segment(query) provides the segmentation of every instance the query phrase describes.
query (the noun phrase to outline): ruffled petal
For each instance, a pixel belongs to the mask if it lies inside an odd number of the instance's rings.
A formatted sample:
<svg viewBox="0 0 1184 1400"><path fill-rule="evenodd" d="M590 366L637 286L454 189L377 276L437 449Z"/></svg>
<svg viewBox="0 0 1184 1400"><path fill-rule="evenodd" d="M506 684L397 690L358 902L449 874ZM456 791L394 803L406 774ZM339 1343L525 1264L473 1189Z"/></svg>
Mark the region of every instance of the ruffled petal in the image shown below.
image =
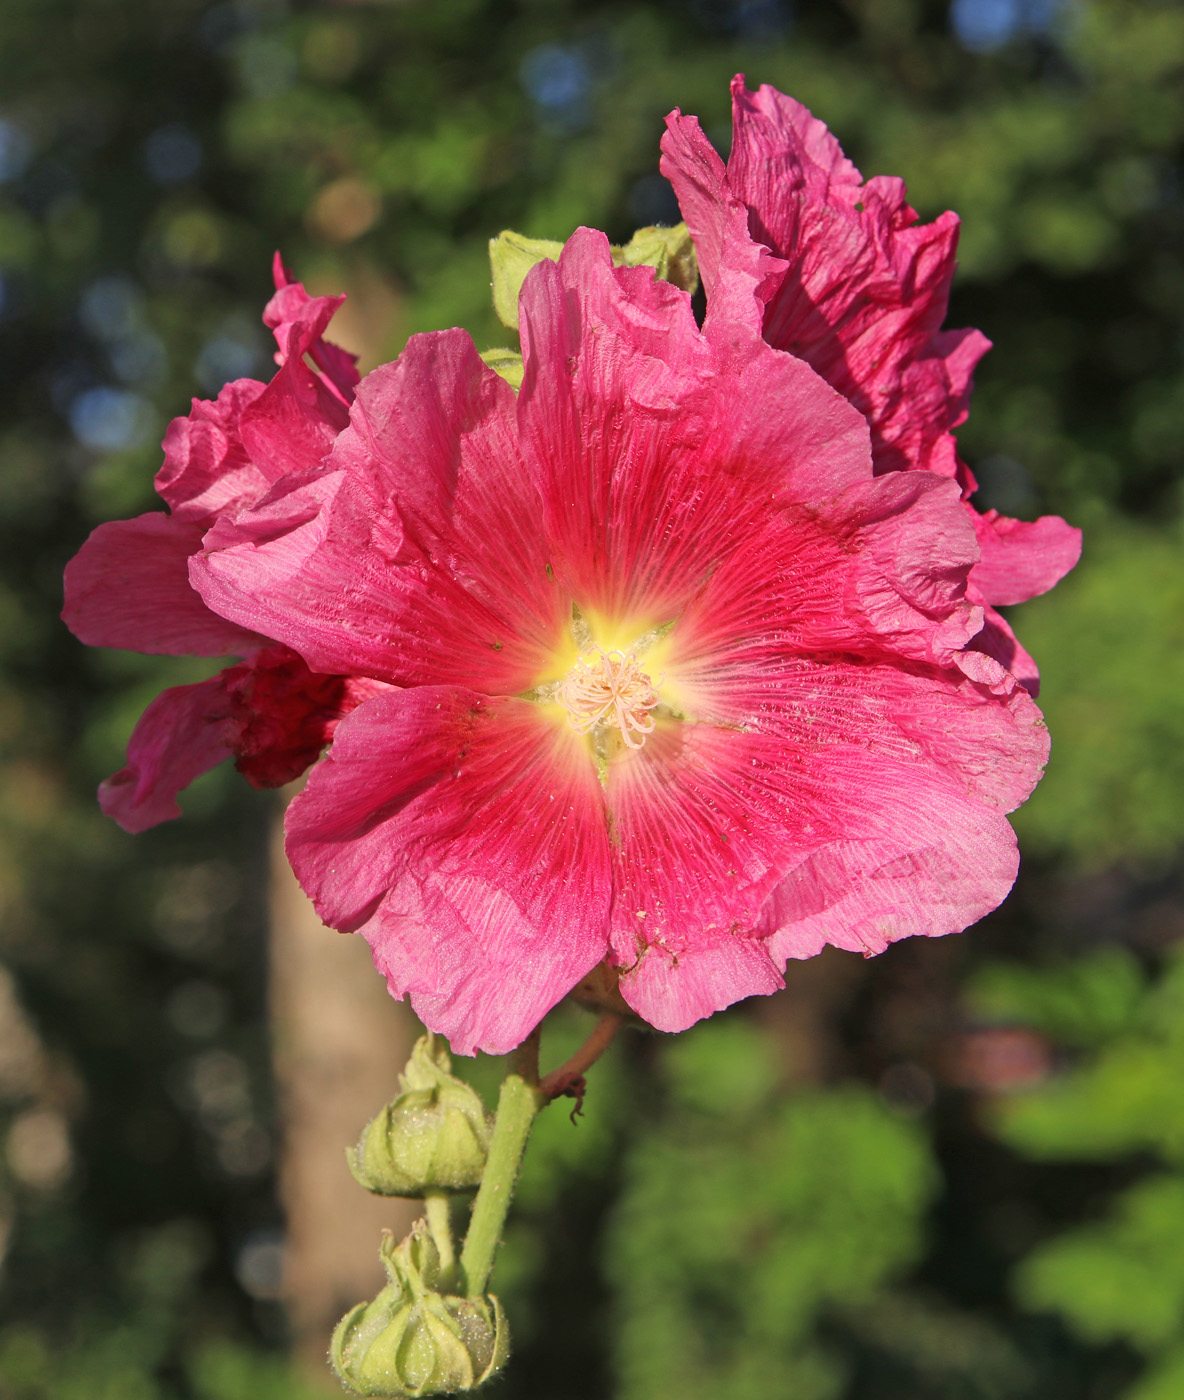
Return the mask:
<svg viewBox="0 0 1184 1400"><path fill-rule="evenodd" d="M330 752L288 811L288 852L298 876L326 923L365 934L395 996L409 995L418 1015L461 1053L502 1053L519 1044L547 1011L606 955L610 890L608 844L600 789L579 739L526 702L485 697L456 687L425 687L378 694L340 723Z"/></svg>
<svg viewBox="0 0 1184 1400"><path fill-rule="evenodd" d="M194 583L215 606L289 644L321 670L364 674L402 683L464 683L494 694L518 693L533 686L570 620L570 595L562 592L550 564L537 491L523 469L517 442L513 390L482 363L469 337L461 330L413 337L400 360L373 373L361 383L350 429L343 433L324 476L287 482L256 510L222 523L206 538L207 556L193 566Z"/></svg>
<svg viewBox="0 0 1184 1400"><path fill-rule="evenodd" d="M321 336L344 297L309 298L298 283L279 289L265 311L264 321L275 330L280 368L261 395L243 412L239 430L247 453L272 483L291 473L309 471L320 466L348 421L353 385L322 376L309 366L305 358L325 360L326 345ZM343 351L325 361L338 372Z"/></svg>
<svg viewBox="0 0 1184 1400"><path fill-rule="evenodd" d="M710 948L685 950L677 953L655 945L648 947L634 966L620 978L620 994L637 1014L660 1031L681 1032L697 1021L740 1000L755 995L768 995L784 987L784 978L770 956L764 941L758 938L730 937Z"/></svg>
<svg viewBox="0 0 1184 1400"><path fill-rule="evenodd" d="M243 653L259 645L261 638L212 612L188 583L188 558L200 548L204 526L154 512L132 519L99 525L65 569L63 619L79 639L89 645L115 647L152 654L217 656Z"/></svg>
<svg viewBox="0 0 1184 1400"><path fill-rule="evenodd" d="M271 480L249 457L239 432L242 415L259 397L267 386L245 378L224 385L215 402L193 399L190 415L173 419L163 440L164 461L155 478L156 490L178 519L210 526L219 514L256 502L267 491Z"/></svg>
<svg viewBox="0 0 1184 1400"><path fill-rule="evenodd" d="M906 202L903 182L883 176L864 182L829 130L801 104L767 86L750 93L739 75L732 83L734 138L726 171L693 121L673 113L664 146L663 171L673 184L695 241L709 298L727 244L746 236L729 215L737 200L748 211L747 233L780 259L781 274L764 287L766 340L803 358L868 417L878 472L913 467L953 475L957 462L950 431L965 418L973 366L990 345L978 332L941 332L953 273L959 221L951 212L924 226Z"/></svg>
<svg viewBox="0 0 1184 1400"><path fill-rule="evenodd" d="M311 317L323 317L324 325L345 300L345 296L317 298L309 297L302 284L294 280L277 250L273 259L273 277L276 293L266 307L263 316L264 324L274 331L282 353L287 345L290 327L303 324ZM307 346L307 352L343 404L351 405L360 376L356 367L357 356L317 335Z"/></svg>
<svg viewBox="0 0 1184 1400"><path fill-rule="evenodd" d="M613 269L605 235L581 229L569 241L558 263L542 262L525 278L520 301L525 371L518 407L524 456L538 484L556 575L584 610L649 626L672 619L726 555L744 548L778 505L821 500L870 475L865 422L800 361L774 351L730 322L700 334L687 295L642 269Z"/></svg>
<svg viewBox="0 0 1184 1400"><path fill-rule="evenodd" d="M721 706L732 701L731 724L661 724L642 749L621 755L609 765L607 795L612 829L615 891L612 940L627 1001L656 1026L674 1030L738 997L769 991L783 958L817 951L823 940L877 952L893 938L961 930L1002 899L1015 875L1014 838L1002 815L1027 797L1047 755L1047 737L1037 708L1013 679L983 656L983 675L836 662L823 665L803 662L762 677L754 668L720 680ZM857 922L849 937L841 926L847 913Z"/></svg>
<svg viewBox="0 0 1184 1400"><path fill-rule="evenodd" d="M909 473L864 481L810 511L792 509L765 522L742 550L721 562L678 618L663 657L667 679L677 687L679 705L700 720L716 714L701 678L724 672L760 674L789 657L843 652L880 658L886 653L947 666L982 626L982 608L965 600L967 573L978 551L955 484L928 473Z"/></svg>
<svg viewBox="0 0 1184 1400"><path fill-rule="evenodd" d="M684 116L676 109L667 118L667 130L662 139L661 171L672 183L694 241L701 279L708 298L708 322L729 321L760 331L766 306L785 276L788 266L748 234L748 208L730 192L722 161L702 131L696 118Z"/></svg>
<svg viewBox="0 0 1184 1400"><path fill-rule="evenodd" d="M1075 566L1080 557L1082 544L1081 531L1069 525L1060 517L1044 516L1033 522L1010 519L993 510L980 514L969 506L974 520L981 556L973 572L973 581L986 601L997 606L1021 603L1050 589Z"/></svg>
<svg viewBox="0 0 1184 1400"><path fill-rule="evenodd" d="M965 798L951 786L911 767L864 759L852 750L835 757L834 775L843 790L842 818L848 834L827 844L791 872L773 894L764 914L770 954L777 960L815 956L827 943L872 956L891 943L908 936L940 936L964 929L999 905L1013 885L1019 858L1013 831L1004 817Z"/></svg>
<svg viewBox="0 0 1184 1400"><path fill-rule="evenodd" d="M984 626L973 639L962 661L967 662L973 655L981 655L990 659L1013 676L1034 699L1038 695L1040 682L1039 671L1035 661L1019 641L1007 620L990 605L984 605Z"/></svg>
<svg viewBox="0 0 1184 1400"><path fill-rule="evenodd" d="M136 726L128 743L128 765L99 786L99 800L102 810L132 835L182 815L176 796L197 777L231 755L227 723L230 710L224 672L203 682L166 689L147 707Z"/></svg>

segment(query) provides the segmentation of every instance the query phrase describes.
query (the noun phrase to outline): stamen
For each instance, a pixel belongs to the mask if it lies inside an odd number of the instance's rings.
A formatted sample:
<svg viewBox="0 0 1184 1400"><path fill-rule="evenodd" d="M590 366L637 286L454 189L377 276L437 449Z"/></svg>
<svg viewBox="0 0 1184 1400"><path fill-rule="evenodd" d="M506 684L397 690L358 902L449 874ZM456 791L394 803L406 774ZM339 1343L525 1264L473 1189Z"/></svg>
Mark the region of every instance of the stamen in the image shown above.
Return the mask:
<svg viewBox="0 0 1184 1400"><path fill-rule="evenodd" d="M556 697L568 712L569 723L577 733L586 734L602 724L618 728L626 745L639 749L656 725L651 712L659 703L659 696L650 679L631 654L594 648L590 656L582 656L557 688Z"/></svg>

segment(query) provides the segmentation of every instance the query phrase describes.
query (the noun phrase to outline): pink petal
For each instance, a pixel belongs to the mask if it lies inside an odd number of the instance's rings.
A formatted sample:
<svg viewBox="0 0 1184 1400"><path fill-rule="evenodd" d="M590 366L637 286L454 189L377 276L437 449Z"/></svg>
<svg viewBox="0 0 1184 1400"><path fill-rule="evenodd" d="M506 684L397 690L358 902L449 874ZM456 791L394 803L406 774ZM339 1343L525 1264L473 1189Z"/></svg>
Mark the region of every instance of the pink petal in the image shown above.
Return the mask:
<svg viewBox="0 0 1184 1400"><path fill-rule="evenodd" d="M265 310L264 321L275 329L279 349L276 357L281 367L264 391L243 413L240 424L241 439L250 456L272 483L290 473L316 469L331 450L337 435L349 422L348 406L353 397L353 385L341 365L351 358L339 351L327 357L322 335L343 297L308 298L299 283L281 288ZM306 356L316 361L318 355L332 368L333 376L327 379L307 365Z"/></svg>
<svg viewBox="0 0 1184 1400"><path fill-rule="evenodd" d="M188 583L188 559L200 546L204 527L155 511L130 520L110 522L96 528L66 568L63 619L79 639L89 645L116 647L153 654L217 656L245 652L258 645L260 638L213 613Z"/></svg>
<svg viewBox="0 0 1184 1400"><path fill-rule="evenodd" d="M814 957L826 943L870 955L907 936L940 936L962 930L999 905L1012 886L1019 863L1014 834L1004 817L976 805L949 788L885 764L860 764L855 753L836 773L851 799L845 813L852 835L829 844L790 873L774 893L765 912L771 955L777 959Z"/></svg>
<svg viewBox="0 0 1184 1400"><path fill-rule="evenodd" d="M395 996L407 994L426 1025L446 1035L458 1053L503 1053L519 1043L549 1009L606 954L610 882L603 802L594 769L576 735L544 719L538 708L514 699L493 700L457 687L424 687L380 694L361 705L339 725L330 753L288 810L288 851L295 871L327 923L364 933Z"/></svg>
<svg viewBox="0 0 1184 1400"><path fill-rule="evenodd" d="M918 225L900 180L880 177L864 182L827 128L800 104L766 85L750 94L739 76L732 82L734 137L726 172L694 122L673 114L664 147L663 170L675 188L696 243L709 299L726 246L745 234L729 217L737 199L747 210L751 238L768 246L784 270L772 288L766 283L766 340L803 358L869 417L877 472L920 467L952 476L956 462L950 430L965 418L972 368L990 344L976 332L941 332L953 270L959 220L949 212L930 225Z"/></svg>
<svg viewBox="0 0 1184 1400"><path fill-rule="evenodd" d="M986 605L984 609L984 626L971 642L970 649L960 661L967 665L976 654L988 658L1014 676L1033 698L1038 695L1040 681L1038 668L1033 658L1020 643L1010 625L994 608Z"/></svg>
<svg viewBox="0 0 1184 1400"><path fill-rule="evenodd" d="M625 1001L645 1020L660 1031L682 1031L695 1022L751 995L769 995L783 987L785 981L761 939L732 936L711 948L687 950L675 953L657 946L648 947L634 967L621 976L619 986Z"/></svg>
<svg viewBox="0 0 1184 1400"><path fill-rule="evenodd" d="M820 500L870 475L864 421L804 365L721 322L700 335L686 294L652 277L648 269L613 269L605 235L581 229L569 241L558 263L542 262L526 278L519 303L526 370L518 404L524 454L542 498L555 571L580 606L619 618L646 617L656 622L674 617L723 557L744 546L780 503Z"/></svg>
<svg viewBox="0 0 1184 1400"><path fill-rule="evenodd" d="M748 209L728 188L723 164L694 117L686 118L676 109L667 117L667 130L662 139L661 171L673 184L695 242L701 278L708 297L708 319L730 321L759 330L764 320L765 308L786 275L787 265L748 235Z"/></svg>
<svg viewBox="0 0 1184 1400"><path fill-rule="evenodd" d="M988 602L997 606L1020 603L1048 591L1075 566L1081 556L1082 533L1057 516L1044 516L1033 522L1025 522L1001 516L994 509L980 515L972 509L982 558L973 571L974 583Z"/></svg>
<svg viewBox="0 0 1184 1400"><path fill-rule="evenodd" d="M311 315L317 317L324 315L324 325L346 297L311 298L300 283L294 280L277 251L273 259L273 277L277 292L264 310L263 323L273 330L282 350L287 343L289 327L307 320ZM356 367L357 357L338 346L323 340L319 334L308 344L307 352L343 403L347 405L353 402L355 388L360 377Z"/></svg>
<svg viewBox="0 0 1184 1400"><path fill-rule="evenodd" d="M225 690L226 671L201 683L165 689L145 710L128 741L128 766L100 784L99 799L102 810L134 835L162 822L182 816L176 795L202 774L231 755L226 729L230 706Z"/></svg>
<svg viewBox="0 0 1184 1400"><path fill-rule="evenodd" d="M268 490L269 478L252 462L240 438L239 427L244 412L266 390L263 384L245 378L225 385L214 402L193 399L190 415L173 419L163 442L165 460L156 477L156 490L178 519L210 525L220 513L256 502Z"/></svg>
<svg viewBox="0 0 1184 1400"><path fill-rule="evenodd" d="M640 1013L662 1029L678 1029L737 997L767 991L783 957L818 951L822 940L868 949L879 918L892 937L959 930L1001 901L1015 876L1014 838L1000 815L1028 795L1047 755L1047 736L1035 705L998 667L975 682L956 673L836 662L823 665L799 662L774 674L750 670L719 678L720 724L661 725L644 746L609 763L607 792L614 839L613 957L626 968L621 991ZM835 908L850 914L857 932L847 935ZM759 939L770 936L772 963L760 953Z"/></svg>
<svg viewBox="0 0 1184 1400"><path fill-rule="evenodd" d="M886 650L918 660L947 664L981 627L982 610L965 600L966 578L977 551L956 483L925 473L909 473L857 482L833 500L815 503L811 509L788 510L756 525L744 548L720 562L680 616L671 636L672 663L682 684L694 687L697 668L763 666L788 656L840 652L882 656Z"/></svg>
<svg viewBox="0 0 1184 1400"><path fill-rule="evenodd" d="M325 477L292 483L255 511L221 523L207 539L207 558L194 564L194 583L211 602L292 646L321 671L370 675L403 683L465 683L489 693L517 693L533 686L570 619L570 598L550 574L537 490L523 469L517 441L513 390L484 365L464 331L413 337L399 361L374 372L360 384L351 426L341 437Z"/></svg>

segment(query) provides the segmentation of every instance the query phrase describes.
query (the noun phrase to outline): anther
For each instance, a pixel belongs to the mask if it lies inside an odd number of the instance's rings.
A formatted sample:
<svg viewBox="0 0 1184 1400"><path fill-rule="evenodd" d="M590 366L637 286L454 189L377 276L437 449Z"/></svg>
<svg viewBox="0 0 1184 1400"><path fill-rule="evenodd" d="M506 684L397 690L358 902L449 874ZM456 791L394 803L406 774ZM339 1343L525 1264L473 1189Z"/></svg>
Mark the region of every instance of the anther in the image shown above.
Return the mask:
<svg viewBox="0 0 1184 1400"><path fill-rule="evenodd" d="M618 651L608 652L595 648L589 655L581 657L557 688L556 698L567 710L569 722L578 734L587 734L601 724L619 729L626 746L639 749L656 725L650 712L659 704L659 696L650 679L631 654Z"/></svg>

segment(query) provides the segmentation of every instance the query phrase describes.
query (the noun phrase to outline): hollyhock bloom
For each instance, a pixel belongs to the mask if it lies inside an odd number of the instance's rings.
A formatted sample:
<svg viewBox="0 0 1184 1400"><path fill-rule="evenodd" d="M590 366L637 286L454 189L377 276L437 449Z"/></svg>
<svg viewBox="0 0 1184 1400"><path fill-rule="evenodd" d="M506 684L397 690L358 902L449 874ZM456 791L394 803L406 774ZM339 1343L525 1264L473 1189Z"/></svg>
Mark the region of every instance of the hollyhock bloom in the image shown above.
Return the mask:
<svg viewBox="0 0 1184 1400"><path fill-rule="evenodd" d="M1027 797L1046 755L1046 732L1032 698L992 659L963 649L982 624L964 584L979 551L956 482L927 471L874 476L866 419L799 359L767 346L758 331L769 253L746 239L730 241L705 329L697 328L688 295L642 269L614 269L605 236L580 229L558 259L533 268L520 293L525 378L519 395L487 367L463 330L414 336L399 360L368 375L322 473L281 483L261 505L220 520L190 565L195 587L222 617L290 645L320 672L367 676L391 686L350 713L287 815L288 856L327 924L364 933L391 988L461 1052L503 1052L520 1042L554 1003L607 958L628 1003L653 1026L674 1031L736 1000L779 988L786 957L810 957L828 942L869 954L904 936L957 931L996 905L1011 886L1018 857L1005 813Z"/></svg>
<svg viewBox="0 0 1184 1400"><path fill-rule="evenodd" d="M877 177L864 182L826 126L799 103L766 85L750 93L740 75L732 83L734 138L726 168L693 117L670 114L661 168L674 187L699 255L700 270L709 299L718 280L722 241L733 234L736 208L746 213L749 232L782 260L768 287L763 333L770 344L802 357L868 418L877 473L914 469L935 471L960 481L982 554L970 576L969 597L984 606L986 624L973 645L998 659L1035 693L1039 671L994 606L1019 603L1048 590L1075 565L1080 554L1080 532L1053 515L1025 523L968 504L977 482L958 456L952 432L967 416L974 367L991 343L977 330L943 330L960 221L949 211L930 224L919 224L899 178Z"/></svg>
<svg viewBox="0 0 1184 1400"><path fill-rule="evenodd" d="M80 640L90 644L168 655L244 655L244 661L205 681L166 690L146 709L128 744L129 764L100 787L102 809L132 833L180 815L175 796L196 777L232 754L248 781L263 788L289 782L314 761L341 715L377 687L372 683L313 674L298 655L211 612L188 582L188 561L215 520L257 502L287 473L317 467L346 423L358 376L352 356L320 338L342 298L312 298L289 276L277 254L274 267L276 289L263 318L276 335L278 372L268 385L247 378L226 384L215 401L194 401L190 415L173 420L164 439L165 460L156 477L156 490L171 510L98 526L66 569L64 619Z"/></svg>

